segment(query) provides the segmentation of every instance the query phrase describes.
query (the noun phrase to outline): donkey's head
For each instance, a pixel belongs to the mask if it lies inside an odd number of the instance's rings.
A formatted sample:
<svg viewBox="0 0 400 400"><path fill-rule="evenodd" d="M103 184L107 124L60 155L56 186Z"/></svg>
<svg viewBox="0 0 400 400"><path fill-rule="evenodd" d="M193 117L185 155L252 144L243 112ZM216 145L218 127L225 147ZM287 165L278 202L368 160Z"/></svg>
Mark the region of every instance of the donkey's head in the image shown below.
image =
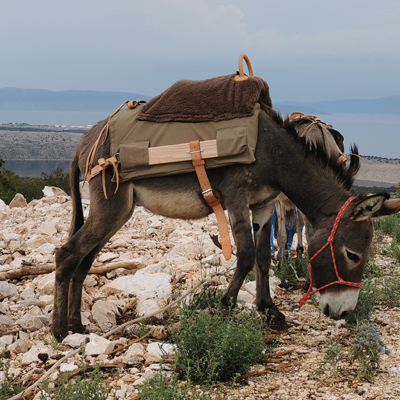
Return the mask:
<svg viewBox="0 0 400 400"><path fill-rule="evenodd" d="M340 319L355 309L361 285L361 280L373 237L372 217L394 214L400 209L400 199L388 200L388 194L380 194L358 199L350 198L342 208L337 216L324 226L318 226L309 244L309 249L311 269L311 277L310 288L304 299L309 297L319 290L321 294L320 303L320 309L328 316L334 319ZM311 291L313 283L317 290L313 292Z"/></svg>

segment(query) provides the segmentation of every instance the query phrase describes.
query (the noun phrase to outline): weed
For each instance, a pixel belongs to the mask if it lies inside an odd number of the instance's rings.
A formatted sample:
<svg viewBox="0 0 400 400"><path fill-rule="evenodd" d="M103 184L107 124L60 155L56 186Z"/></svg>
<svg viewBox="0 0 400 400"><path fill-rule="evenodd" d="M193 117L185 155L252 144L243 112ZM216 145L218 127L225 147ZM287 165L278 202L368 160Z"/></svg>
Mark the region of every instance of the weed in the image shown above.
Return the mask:
<svg viewBox="0 0 400 400"><path fill-rule="evenodd" d="M3 352L0 358L0 371L3 371L3 375L2 380L0 383L0 400L4 400L16 395L22 391L23 387L18 385L15 383L13 375L10 374L10 360L6 360L6 351Z"/></svg>
<svg viewBox="0 0 400 400"><path fill-rule="evenodd" d="M376 284L373 279L366 279L363 281L363 285L360 291L358 301L355 310L345 318L347 323L352 324L357 324L358 321L365 320L370 318L370 314L372 310L376 303L378 297L376 288Z"/></svg>
<svg viewBox="0 0 400 400"><path fill-rule="evenodd" d="M365 268L364 277L375 277L382 276L382 268L378 265L377 264L374 257L370 255L367 259L366 265Z"/></svg>
<svg viewBox="0 0 400 400"><path fill-rule="evenodd" d="M281 281L280 287L281 286L285 288L297 287L307 278L308 272L308 266L307 257L299 256L295 258L290 256L282 258L282 259L276 271L276 275Z"/></svg>
<svg viewBox="0 0 400 400"><path fill-rule="evenodd" d="M187 306L187 311L203 310L207 309L212 310L218 309L221 305L222 295L223 297L223 291L210 284L211 285L204 285L203 289L199 292L194 294L190 300L189 304Z"/></svg>
<svg viewBox="0 0 400 400"><path fill-rule="evenodd" d="M202 399L206 400L210 400L213 398L202 390L193 387L187 382L180 382L176 376L168 377L162 370L149 380L144 383L139 389L140 399L143 400L157 400L161 399L166 400L198 400Z"/></svg>
<svg viewBox="0 0 400 400"><path fill-rule="evenodd" d="M346 353L338 342L332 342L329 346L315 373L317 375L324 374L334 379L347 374L352 373L359 379L373 381L375 374L379 367L381 355L390 354L383 341L382 336L378 328L369 321L365 320L349 327L352 334L352 342Z"/></svg>
<svg viewBox="0 0 400 400"><path fill-rule="evenodd" d="M332 341L329 345L323 358L315 372L316 375L326 374L335 379L336 379L346 371L345 365L346 359L342 346L337 341Z"/></svg>
<svg viewBox="0 0 400 400"><path fill-rule="evenodd" d="M400 246L398 241L394 239L393 239L390 245L390 247L388 251L390 255L392 255L398 260L396 261L400 261Z"/></svg>
<svg viewBox="0 0 400 400"><path fill-rule="evenodd" d="M57 382L56 388L52 389L47 381L43 382L41 390L40 400L107 400L109 395L109 387L108 382L104 382L100 369L97 366L91 373L84 373L83 378L79 377L75 381L69 381L68 377L64 378Z"/></svg>
<svg viewBox="0 0 400 400"><path fill-rule="evenodd" d="M379 366L381 355L385 353L388 354L388 350L385 346L379 329L369 321L362 321L353 327L351 330L355 336L355 340L349 351L349 361L353 368L357 377L360 379L365 379L371 382Z"/></svg>
<svg viewBox="0 0 400 400"><path fill-rule="evenodd" d="M394 214L394 215L379 219L374 222L375 230L379 232L380 231L385 235L389 235L393 237L398 241L400 241L400 218L399 214Z"/></svg>
<svg viewBox="0 0 400 400"><path fill-rule="evenodd" d="M258 362L268 349L265 333L265 321L253 310L243 310L240 314L236 313L237 309L231 311L230 317L225 315L225 310L220 306L214 310L197 311L190 307L183 307L180 328L172 333L172 340L177 346L177 352L175 358L175 368L185 380L209 384L213 382L231 380L247 371L252 365Z"/></svg>
<svg viewBox="0 0 400 400"><path fill-rule="evenodd" d="M394 275L389 277L388 276L381 278L377 287L377 303L392 307L396 307L400 306L400 275Z"/></svg>

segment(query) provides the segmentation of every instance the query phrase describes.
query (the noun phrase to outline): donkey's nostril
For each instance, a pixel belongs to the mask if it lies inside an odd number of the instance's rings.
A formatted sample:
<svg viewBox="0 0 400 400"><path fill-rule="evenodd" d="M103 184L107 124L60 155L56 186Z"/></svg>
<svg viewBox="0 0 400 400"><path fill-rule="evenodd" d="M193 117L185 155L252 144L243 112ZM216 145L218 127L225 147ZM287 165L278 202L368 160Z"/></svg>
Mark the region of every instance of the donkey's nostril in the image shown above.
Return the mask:
<svg viewBox="0 0 400 400"><path fill-rule="evenodd" d="M323 311L326 316L329 317L329 305L327 304L324 308L324 310Z"/></svg>

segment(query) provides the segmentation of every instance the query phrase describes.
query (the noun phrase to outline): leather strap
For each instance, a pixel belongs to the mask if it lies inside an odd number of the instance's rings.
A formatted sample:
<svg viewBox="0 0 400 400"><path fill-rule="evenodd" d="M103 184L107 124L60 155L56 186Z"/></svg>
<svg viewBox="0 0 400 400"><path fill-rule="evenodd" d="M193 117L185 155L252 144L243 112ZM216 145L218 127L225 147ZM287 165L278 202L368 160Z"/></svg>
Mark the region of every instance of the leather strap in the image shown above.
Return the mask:
<svg viewBox="0 0 400 400"><path fill-rule="evenodd" d="M199 140L190 142L190 153L192 158L192 162L196 172L201 188L203 197L213 210L216 216L220 234L223 254L226 260L231 259L232 249L229 234L228 226L226 217L218 195L212 190L205 168L205 162L202 157Z"/></svg>
<svg viewBox="0 0 400 400"><path fill-rule="evenodd" d="M103 192L104 192L105 197L107 200L106 188L105 175L105 171L108 166L113 166L115 173L117 183L116 188L114 194L116 193L119 187L119 179L118 168L117 166L118 162L117 157L113 156L107 159L102 158L98 159L98 165L94 166L89 172L86 176L86 181L89 182L92 178L100 173L102 173Z"/></svg>

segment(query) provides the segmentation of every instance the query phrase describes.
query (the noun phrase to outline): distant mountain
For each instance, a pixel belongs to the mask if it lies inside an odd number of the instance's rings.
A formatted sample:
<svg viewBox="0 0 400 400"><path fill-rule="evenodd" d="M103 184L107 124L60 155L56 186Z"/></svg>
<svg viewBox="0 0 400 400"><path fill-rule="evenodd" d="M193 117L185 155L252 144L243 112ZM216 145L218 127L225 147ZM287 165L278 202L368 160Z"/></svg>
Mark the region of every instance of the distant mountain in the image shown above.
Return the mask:
<svg viewBox="0 0 400 400"><path fill-rule="evenodd" d="M326 101L304 102L292 102L288 101L284 102L278 102L274 104L274 108L278 109L283 114L289 114L295 111L299 111L308 114L318 115L323 114L341 113L360 114L368 113L369 114L395 114L400 115L400 96L390 96L386 97L373 99L360 99L338 100Z"/></svg>
<svg viewBox="0 0 400 400"><path fill-rule="evenodd" d="M83 111L87 112L96 111L104 111L108 112L114 109L125 100L149 100L151 97L142 94L119 92L87 91L72 90L56 92L47 90L37 89L0 88L0 110L20 110L43 111Z"/></svg>
<svg viewBox="0 0 400 400"><path fill-rule="evenodd" d="M0 88L0 110L21 110L44 111L83 111L87 112L96 111L104 111L108 112L116 108L116 106L126 100L149 100L151 97L142 94L122 92L114 92L75 90L62 91L58 92L40 89ZM315 115L338 113L348 113L355 114L359 113L378 114L396 114L400 115L400 95L373 99L358 99L323 101L307 102L297 102L287 101L274 103L274 107L284 115L297 111Z"/></svg>

